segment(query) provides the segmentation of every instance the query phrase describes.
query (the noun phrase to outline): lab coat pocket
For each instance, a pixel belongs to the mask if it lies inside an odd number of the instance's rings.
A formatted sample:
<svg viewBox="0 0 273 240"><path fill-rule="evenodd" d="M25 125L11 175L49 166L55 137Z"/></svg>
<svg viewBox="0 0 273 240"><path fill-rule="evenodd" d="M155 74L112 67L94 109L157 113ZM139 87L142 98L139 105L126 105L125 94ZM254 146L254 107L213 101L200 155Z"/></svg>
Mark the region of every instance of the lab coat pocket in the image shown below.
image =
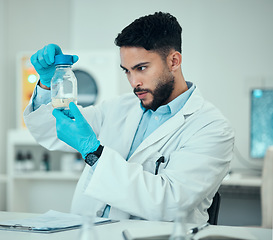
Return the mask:
<svg viewBox="0 0 273 240"><path fill-rule="evenodd" d="M157 152L154 152L143 164L143 169L150 172L154 174L158 174L166 165L166 161L167 162L165 158L161 153Z"/></svg>

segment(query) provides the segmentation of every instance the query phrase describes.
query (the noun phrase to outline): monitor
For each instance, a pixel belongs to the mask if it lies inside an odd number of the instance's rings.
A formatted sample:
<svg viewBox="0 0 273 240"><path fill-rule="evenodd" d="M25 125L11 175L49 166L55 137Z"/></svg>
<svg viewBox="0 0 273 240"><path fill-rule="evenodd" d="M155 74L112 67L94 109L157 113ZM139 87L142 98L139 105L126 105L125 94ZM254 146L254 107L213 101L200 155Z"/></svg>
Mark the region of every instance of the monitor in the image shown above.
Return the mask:
<svg viewBox="0 0 273 240"><path fill-rule="evenodd" d="M266 151L269 146L273 145L273 89L253 89L251 92L251 108L250 113L251 117L250 122L250 158L264 158Z"/></svg>

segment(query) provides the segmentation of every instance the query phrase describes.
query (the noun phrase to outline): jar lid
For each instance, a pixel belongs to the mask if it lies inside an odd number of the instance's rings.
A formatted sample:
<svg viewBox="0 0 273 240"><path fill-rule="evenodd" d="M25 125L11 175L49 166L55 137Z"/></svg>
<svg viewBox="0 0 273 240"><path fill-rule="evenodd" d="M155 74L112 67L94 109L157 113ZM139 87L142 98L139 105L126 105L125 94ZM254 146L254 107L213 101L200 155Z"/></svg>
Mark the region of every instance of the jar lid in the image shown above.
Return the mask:
<svg viewBox="0 0 273 240"><path fill-rule="evenodd" d="M53 64L58 65L73 65L73 55L69 55L59 54L61 55L56 55L55 58L55 63Z"/></svg>

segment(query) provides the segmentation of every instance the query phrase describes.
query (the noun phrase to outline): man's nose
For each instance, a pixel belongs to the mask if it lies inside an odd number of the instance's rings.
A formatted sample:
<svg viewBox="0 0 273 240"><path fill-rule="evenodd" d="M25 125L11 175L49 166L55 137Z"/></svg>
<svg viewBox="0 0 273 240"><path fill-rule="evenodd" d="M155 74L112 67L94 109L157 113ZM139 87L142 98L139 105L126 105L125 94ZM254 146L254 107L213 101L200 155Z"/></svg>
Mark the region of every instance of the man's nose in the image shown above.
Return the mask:
<svg viewBox="0 0 273 240"><path fill-rule="evenodd" d="M136 88L137 87L142 86L142 80L137 75L133 74L131 74L129 78L129 81L132 87L132 88Z"/></svg>

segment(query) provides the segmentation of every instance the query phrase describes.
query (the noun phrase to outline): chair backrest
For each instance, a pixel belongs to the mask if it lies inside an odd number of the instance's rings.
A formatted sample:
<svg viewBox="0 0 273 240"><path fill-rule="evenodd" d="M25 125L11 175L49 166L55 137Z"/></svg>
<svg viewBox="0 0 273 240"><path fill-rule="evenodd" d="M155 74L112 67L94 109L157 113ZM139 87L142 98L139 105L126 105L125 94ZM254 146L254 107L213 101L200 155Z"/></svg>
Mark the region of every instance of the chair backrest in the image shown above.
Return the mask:
<svg viewBox="0 0 273 240"><path fill-rule="evenodd" d="M212 225L217 225L218 221L218 218L220 206L221 197L219 193L220 192L216 192L215 197L214 195L213 200L211 205L208 209L207 212L208 210L209 218L208 223Z"/></svg>

